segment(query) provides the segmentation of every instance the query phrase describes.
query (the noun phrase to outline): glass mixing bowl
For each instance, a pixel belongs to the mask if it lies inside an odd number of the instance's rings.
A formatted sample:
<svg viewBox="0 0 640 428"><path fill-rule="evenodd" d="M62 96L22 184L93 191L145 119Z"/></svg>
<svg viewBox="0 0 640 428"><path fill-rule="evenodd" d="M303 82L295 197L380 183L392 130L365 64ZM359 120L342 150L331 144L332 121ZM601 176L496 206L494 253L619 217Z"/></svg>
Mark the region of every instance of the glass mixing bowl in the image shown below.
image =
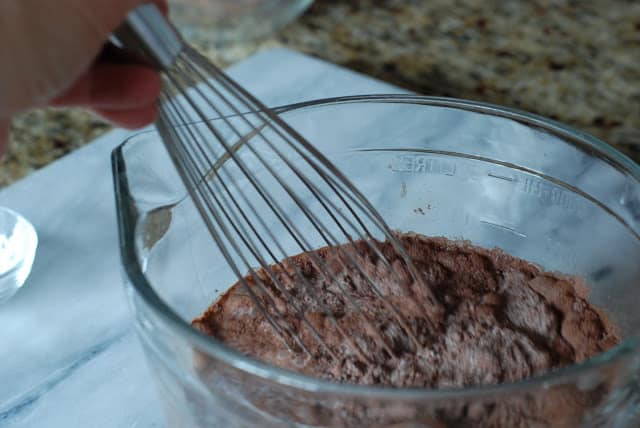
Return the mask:
<svg viewBox="0 0 640 428"><path fill-rule="evenodd" d="M206 40L218 44L234 41L256 39L264 37L288 23L300 15L312 4L314 0L169 0L172 21L190 41Z"/></svg>
<svg viewBox="0 0 640 428"><path fill-rule="evenodd" d="M328 156L369 199L392 228L469 241L484 247L497 247L553 271L583 276L591 286L590 301L604 309L619 327L624 343L586 362L515 383L443 390L386 388L335 384L274 368L241 355L191 327L189 323L236 280L214 244L155 133L135 135L113 152L113 162L122 254L128 291L137 322L137 328L164 402L170 426L195 427L345 427L368 426L417 427L519 427L638 426L639 399L640 265L640 167L594 137L541 117L481 103L415 96L363 96L315 101L277 109L284 119Z"/></svg>

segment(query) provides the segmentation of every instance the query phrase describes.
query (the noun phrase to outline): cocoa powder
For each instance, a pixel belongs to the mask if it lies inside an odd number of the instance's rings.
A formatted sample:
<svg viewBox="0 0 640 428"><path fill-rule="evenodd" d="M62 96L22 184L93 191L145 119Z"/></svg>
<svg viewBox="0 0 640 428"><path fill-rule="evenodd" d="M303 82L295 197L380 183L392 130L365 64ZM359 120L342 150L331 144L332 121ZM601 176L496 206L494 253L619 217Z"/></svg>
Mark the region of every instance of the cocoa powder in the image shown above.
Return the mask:
<svg viewBox="0 0 640 428"><path fill-rule="evenodd" d="M355 252L360 270L349 268L336 250L320 249L313 255L299 255L288 259L279 265L245 278L246 282L257 294L273 320L289 327L299 337L310 352L304 352L291 336L285 341L277 334L264 313L257 308L247 290L238 283L192 323L195 327L243 353L276 366L333 381L372 385L437 388L473 386L517 381L587 359L616 345L620 340L615 328L603 312L588 302L588 289L582 279L546 272L535 265L497 250L482 249L466 243L402 233L399 237L421 275L421 281L413 281L404 264L388 243L379 243L380 249L391 262L390 270L364 242L358 242ZM323 272L316 268L315 255L322 259L329 272ZM269 297L261 296L257 284L263 284L269 291ZM384 300L374 292L369 279L373 279ZM314 328L331 352L314 338ZM272 275L287 291L273 285Z"/></svg>

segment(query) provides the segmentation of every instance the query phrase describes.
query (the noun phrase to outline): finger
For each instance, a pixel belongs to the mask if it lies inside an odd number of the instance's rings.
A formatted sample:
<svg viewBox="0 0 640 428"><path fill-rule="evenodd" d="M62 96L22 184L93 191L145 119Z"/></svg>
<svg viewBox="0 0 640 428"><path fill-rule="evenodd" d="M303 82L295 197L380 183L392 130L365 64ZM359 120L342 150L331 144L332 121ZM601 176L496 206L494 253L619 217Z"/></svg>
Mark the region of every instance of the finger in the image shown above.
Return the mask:
<svg viewBox="0 0 640 428"><path fill-rule="evenodd" d="M151 104L141 108L129 110L116 110L94 109L96 114L110 122L118 126L129 129L134 129L143 127L154 122L158 114L158 110L156 104Z"/></svg>
<svg viewBox="0 0 640 428"><path fill-rule="evenodd" d="M51 104L55 106L78 106L109 110L134 110L152 104L159 96L162 84L159 74L155 71L140 65L104 64L98 63L88 73L84 75L68 90L53 100Z"/></svg>

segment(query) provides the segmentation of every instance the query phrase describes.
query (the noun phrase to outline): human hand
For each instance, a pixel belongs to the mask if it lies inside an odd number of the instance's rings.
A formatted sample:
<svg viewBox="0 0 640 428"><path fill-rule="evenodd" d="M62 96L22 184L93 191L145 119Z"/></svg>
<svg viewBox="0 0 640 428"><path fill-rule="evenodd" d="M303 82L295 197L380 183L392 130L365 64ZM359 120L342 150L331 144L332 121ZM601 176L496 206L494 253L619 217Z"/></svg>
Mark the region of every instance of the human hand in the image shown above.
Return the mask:
<svg viewBox="0 0 640 428"><path fill-rule="evenodd" d="M161 81L157 72L141 65L110 64L97 62L96 59L111 32L120 25L128 12L147 0L0 0L0 118L0 154L4 152L10 119L16 113L33 107L56 106L79 106L91 109L106 119L126 128L136 128L152 122L157 114L155 103L161 88ZM166 13L166 0L153 0Z"/></svg>

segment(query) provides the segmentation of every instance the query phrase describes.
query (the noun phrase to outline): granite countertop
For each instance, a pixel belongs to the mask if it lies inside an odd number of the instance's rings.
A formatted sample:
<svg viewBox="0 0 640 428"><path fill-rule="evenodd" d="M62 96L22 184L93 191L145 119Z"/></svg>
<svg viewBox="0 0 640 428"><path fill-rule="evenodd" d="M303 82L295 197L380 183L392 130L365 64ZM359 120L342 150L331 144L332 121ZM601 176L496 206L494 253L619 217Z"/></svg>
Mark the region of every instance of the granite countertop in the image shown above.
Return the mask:
<svg viewBox="0 0 640 428"><path fill-rule="evenodd" d="M515 0L486 2L474 0L316 0L313 6L298 20L267 40L240 43L221 48L208 40L191 40L219 64L228 65L262 49L277 46L290 47L420 93L478 100L514 107L553 118L599 137L640 162L640 4L637 0L534 0L526 2ZM75 109L59 110L48 109L29 112L15 119L7 158L0 168L0 186L7 185L90 141L110 129L109 125L87 113Z"/></svg>

